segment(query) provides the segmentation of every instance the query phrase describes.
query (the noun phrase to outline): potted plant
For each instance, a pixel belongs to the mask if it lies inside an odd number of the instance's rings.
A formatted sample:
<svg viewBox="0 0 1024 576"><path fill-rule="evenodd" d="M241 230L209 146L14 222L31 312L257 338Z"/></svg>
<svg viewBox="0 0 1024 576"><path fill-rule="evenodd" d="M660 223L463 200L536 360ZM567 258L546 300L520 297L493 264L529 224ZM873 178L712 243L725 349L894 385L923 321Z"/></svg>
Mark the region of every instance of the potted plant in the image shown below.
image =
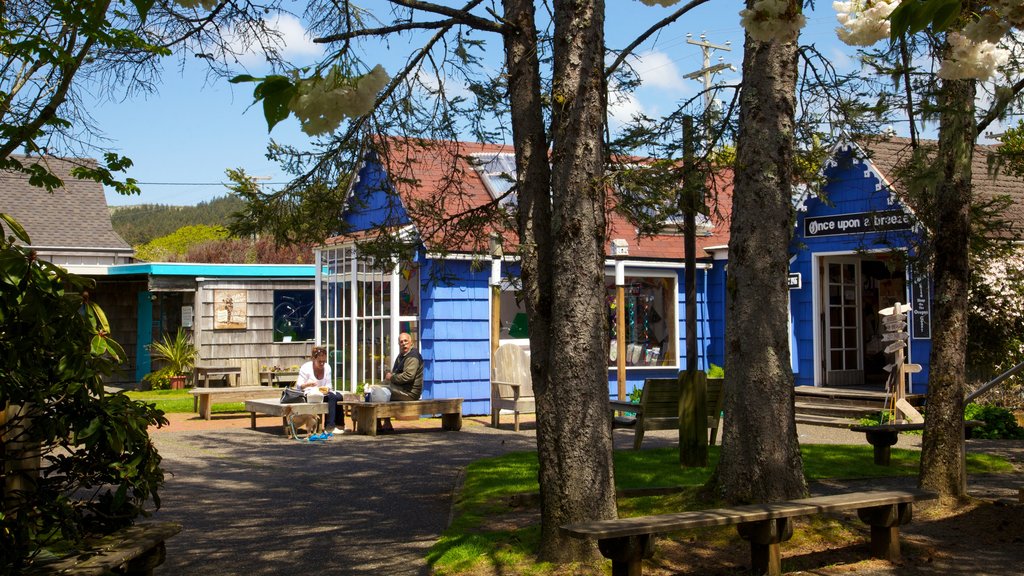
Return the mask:
<svg viewBox="0 0 1024 576"><path fill-rule="evenodd" d="M191 336L179 327L173 338L170 334L165 334L162 340L152 343L150 349L152 359L162 361L166 365L148 375L144 378L155 384L166 380L170 382L170 389L182 389L188 374L194 366L198 352L192 341Z"/></svg>

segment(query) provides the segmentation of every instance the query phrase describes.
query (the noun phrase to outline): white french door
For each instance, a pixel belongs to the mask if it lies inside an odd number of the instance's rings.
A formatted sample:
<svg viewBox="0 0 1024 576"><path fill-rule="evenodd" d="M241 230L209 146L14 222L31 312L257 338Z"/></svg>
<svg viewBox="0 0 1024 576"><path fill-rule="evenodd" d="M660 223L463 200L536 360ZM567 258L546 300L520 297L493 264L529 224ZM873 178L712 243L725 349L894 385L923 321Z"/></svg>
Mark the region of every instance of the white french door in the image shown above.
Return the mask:
<svg viewBox="0 0 1024 576"><path fill-rule="evenodd" d="M861 281L860 258L855 256L824 257L821 262L821 291L823 350L826 386L847 386L864 384L864 374L861 331Z"/></svg>

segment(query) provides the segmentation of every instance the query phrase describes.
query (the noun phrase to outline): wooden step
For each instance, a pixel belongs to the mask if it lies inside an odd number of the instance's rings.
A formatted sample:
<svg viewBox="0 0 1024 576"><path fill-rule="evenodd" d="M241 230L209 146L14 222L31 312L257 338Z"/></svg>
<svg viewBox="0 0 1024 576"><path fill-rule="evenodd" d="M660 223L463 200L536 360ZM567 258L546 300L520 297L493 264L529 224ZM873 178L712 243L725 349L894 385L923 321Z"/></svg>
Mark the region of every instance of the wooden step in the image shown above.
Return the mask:
<svg viewBox="0 0 1024 576"><path fill-rule="evenodd" d="M795 405L796 414L811 415L828 416L840 418L857 419L868 416L875 415L883 409L881 405L875 407L869 406L860 406L838 405L820 402L807 402L797 401Z"/></svg>
<svg viewBox="0 0 1024 576"><path fill-rule="evenodd" d="M797 414L795 420L797 424L801 424L841 428L849 428L860 423L856 420L817 415Z"/></svg>

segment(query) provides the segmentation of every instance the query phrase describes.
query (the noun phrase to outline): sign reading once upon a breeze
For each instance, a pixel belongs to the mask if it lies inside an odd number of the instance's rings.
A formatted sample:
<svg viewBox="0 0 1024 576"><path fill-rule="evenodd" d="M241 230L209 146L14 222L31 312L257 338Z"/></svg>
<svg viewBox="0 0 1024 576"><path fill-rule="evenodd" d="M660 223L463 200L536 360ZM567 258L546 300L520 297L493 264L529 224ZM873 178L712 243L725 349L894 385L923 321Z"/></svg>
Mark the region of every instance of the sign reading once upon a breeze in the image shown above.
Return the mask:
<svg viewBox="0 0 1024 576"><path fill-rule="evenodd" d="M804 236L808 238L847 234L911 229L914 224L912 216L901 210L890 210L885 211L854 213L828 216L808 217L804 219Z"/></svg>

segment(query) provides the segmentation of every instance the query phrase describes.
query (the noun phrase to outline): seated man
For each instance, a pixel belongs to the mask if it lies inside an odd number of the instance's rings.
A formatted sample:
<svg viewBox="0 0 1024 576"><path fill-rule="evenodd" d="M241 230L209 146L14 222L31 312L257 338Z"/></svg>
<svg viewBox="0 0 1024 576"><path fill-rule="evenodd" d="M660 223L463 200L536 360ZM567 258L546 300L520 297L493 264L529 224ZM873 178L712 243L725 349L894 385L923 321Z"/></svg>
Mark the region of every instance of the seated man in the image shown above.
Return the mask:
<svg viewBox="0 0 1024 576"><path fill-rule="evenodd" d="M385 371L383 385L391 390L390 401L401 401L418 400L422 394L423 376L423 364L422 357L414 347L411 335L403 332L399 336L400 355L396 358L391 371ZM383 431L390 431L394 429L388 417L377 427Z"/></svg>

